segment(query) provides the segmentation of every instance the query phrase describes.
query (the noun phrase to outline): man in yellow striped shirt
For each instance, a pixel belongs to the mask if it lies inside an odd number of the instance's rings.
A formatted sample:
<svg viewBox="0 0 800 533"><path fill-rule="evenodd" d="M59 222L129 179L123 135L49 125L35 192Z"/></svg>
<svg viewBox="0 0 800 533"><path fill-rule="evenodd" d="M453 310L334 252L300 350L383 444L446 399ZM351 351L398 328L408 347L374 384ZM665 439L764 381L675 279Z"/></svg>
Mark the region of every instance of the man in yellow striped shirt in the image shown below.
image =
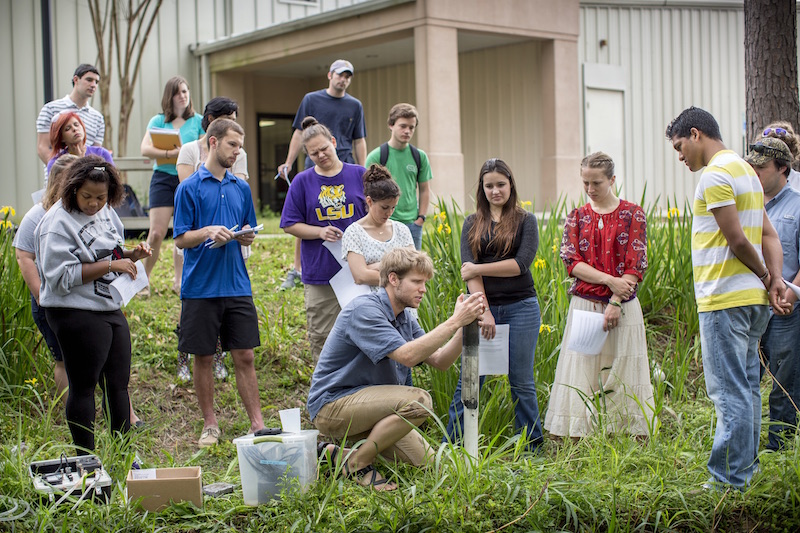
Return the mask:
<svg viewBox="0 0 800 533"><path fill-rule="evenodd" d="M783 314L792 307L783 298L785 286L782 280L782 250L778 236L763 208L763 191L755 171L742 158L723 144L718 124L710 112L690 106L668 125L666 135L684 163L694 172L704 168L694 196L692 236L692 254L695 294L698 306L704 372L707 391L717 411L717 425L708 468L712 476L705 488L730 485L745 490L757 468L761 418L758 343L768 324L768 303L772 304L776 313Z"/></svg>

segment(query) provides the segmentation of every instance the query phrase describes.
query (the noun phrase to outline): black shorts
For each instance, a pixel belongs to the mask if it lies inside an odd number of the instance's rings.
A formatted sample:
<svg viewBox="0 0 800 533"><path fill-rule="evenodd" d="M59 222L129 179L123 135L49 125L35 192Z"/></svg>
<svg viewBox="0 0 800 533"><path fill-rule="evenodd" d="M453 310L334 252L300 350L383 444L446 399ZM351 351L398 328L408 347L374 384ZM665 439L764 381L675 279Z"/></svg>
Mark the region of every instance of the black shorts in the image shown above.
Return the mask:
<svg viewBox="0 0 800 533"><path fill-rule="evenodd" d="M161 171L155 169L151 179L149 191L149 208L160 207L174 207L174 200L175 192L179 183L178 176Z"/></svg>
<svg viewBox="0 0 800 533"><path fill-rule="evenodd" d="M251 296L228 297L201 299L183 299L182 304L178 350L182 352L200 355L212 355L216 352L217 338L220 338L222 349L228 351L234 349L249 349L260 345L258 318Z"/></svg>

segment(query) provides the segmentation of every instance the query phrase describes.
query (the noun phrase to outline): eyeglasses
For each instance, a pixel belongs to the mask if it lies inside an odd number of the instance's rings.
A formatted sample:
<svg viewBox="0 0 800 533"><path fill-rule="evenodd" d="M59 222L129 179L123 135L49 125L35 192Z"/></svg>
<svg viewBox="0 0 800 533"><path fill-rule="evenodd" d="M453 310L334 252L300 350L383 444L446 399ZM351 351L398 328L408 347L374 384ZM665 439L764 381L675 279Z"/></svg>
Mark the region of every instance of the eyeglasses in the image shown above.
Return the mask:
<svg viewBox="0 0 800 533"><path fill-rule="evenodd" d="M766 128L763 132L762 136L764 137L768 137L771 133L773 133L780 137L784 137L788 135L788 131L786 129L782 128Z"/></svg>
<svg viewBox="0 0 800 533"><path fill-rule="evenodd" d="M786 158L786 153L782 150L764 145L760 143L755 144L751 144L749 147L750 150L756 152L765 156L769 158L785 160Z"/></svg>

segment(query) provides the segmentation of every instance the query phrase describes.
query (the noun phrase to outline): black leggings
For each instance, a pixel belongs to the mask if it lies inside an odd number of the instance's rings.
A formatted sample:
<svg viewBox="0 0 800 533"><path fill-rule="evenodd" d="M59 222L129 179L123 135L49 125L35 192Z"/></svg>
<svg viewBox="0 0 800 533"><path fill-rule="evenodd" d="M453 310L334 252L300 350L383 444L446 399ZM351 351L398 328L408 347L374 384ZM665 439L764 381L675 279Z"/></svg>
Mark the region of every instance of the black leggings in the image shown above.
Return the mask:
<svg viewBox="0 0 800 533"><path fill-rule="evenodd" d="M47 320L57 337L62 353L69 384L69 392L66 404L66 416L75 445L86 450L94 450L95 387L100 384L104 399L104 408L112 431L127 431L130 427L130 417L128 387L131 359L131 340L128 324L121 310L105 312L58 308L46 308ZM79 449L78 454L87 453Z"/></svg>

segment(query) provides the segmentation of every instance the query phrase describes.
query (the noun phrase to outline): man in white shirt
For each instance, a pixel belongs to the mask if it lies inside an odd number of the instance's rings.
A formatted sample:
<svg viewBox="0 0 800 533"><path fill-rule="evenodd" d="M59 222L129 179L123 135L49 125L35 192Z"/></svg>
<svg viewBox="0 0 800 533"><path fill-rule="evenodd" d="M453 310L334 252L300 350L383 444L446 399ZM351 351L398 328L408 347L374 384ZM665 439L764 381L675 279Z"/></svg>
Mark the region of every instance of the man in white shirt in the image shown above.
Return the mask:
<svg viewBox="0 0 800 533"><path fill-rule="evenodd" d="M99 111L89 106L88 101L96 92L100 78L99 71L91 64L82 64L77 67L72 78L73 88L70 94L61 99L51 101L44 105L37 118L37 153L43 164L47 164L50 158L51 149L49 137L51 123L54 117L63 111L68 110L76 112L82 119L86 128L86 146L94 145L101 146L103 142L105 127L104 117Z"/></svg>

